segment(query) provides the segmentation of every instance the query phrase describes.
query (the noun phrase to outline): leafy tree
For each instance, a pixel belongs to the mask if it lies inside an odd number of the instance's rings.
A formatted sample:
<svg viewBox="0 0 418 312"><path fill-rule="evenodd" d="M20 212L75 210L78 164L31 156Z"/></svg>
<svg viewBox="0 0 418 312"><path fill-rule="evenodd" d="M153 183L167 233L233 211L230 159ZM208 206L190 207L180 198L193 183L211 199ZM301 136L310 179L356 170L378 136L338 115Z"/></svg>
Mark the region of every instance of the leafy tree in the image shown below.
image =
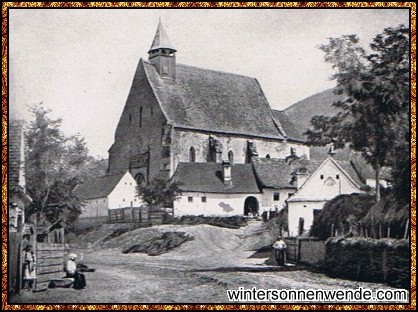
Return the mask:
<svg viewBox="0 0 418 312"><path fill-rule="evenodd" d="M34 117L25 133L27 143L26 160L26 186L29 194L34 201L28 214L36 213L40 217L53 221L58 218L62 218L67 225L71 224L78 216L81 211L81 202L72 193L75 187L87 174L84 169L85 164L94 160L88 154L88 150L84 141L79 135L75 135L68 137L63 134L60 130L62 119L51 119L48 115L51 110L45 110L41 104L31 107L31 111Z"/></svg>
<svg viewBox="0 0 418 312"><path fill-rule="evenodd" d="M409 94L409 29L402 24L396 28L386 28L383 33L376 36L370 46L372 53L368 54L359 44L359 38L355 35L348 35L329 39L329 44L319 46L325 53L325 61L331 63L336 72L331 78L337 81L336 93L345 96L343 100L336 101L333 105L341 110L334 117L316 116L310 121L314 128L307 131L309 144L322 146L333 142L336 149L347 145L353 149L360 152L365 159L374 169L376 176L376 201L380 200L380 186L379 175L382 166L393 164L397 147L395 143L401 139L404 143L405 131L401 125L408 122Z"/></svg>
<svg viewBox="0 0 418 312"><path fill-rule="evenodd" d="M178 186L175 182L159 179L153 179L147 186L138 186L138 193L147 204L154 207L172 207L174 201L180 193Z"/></svg>

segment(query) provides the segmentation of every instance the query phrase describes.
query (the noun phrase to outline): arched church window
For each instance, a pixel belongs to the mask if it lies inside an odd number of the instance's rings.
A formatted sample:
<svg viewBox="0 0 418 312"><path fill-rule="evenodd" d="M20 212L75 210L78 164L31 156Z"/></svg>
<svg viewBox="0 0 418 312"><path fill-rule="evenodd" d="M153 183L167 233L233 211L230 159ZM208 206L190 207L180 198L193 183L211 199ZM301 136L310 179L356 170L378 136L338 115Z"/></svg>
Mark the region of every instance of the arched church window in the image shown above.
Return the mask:
<svg viewBox="0 0 418 312"><path fill-rule="evenodd" d="M191 147L189 151L189 162L195 162L195 151L194 147Z"/></svg>
<svg viewBox="0 0 418 312"><path fill-rule="evenodd" d="M141 105L139 112L139 127L142 127L142 115L143 109Z"/></svg>
<svg viewBox="0 0 418 312"><path fill-rule="evenodd" d="M235 164L234 163L234 155L233 151L229 151L228 154L228 158L231 165Z"/></svg>

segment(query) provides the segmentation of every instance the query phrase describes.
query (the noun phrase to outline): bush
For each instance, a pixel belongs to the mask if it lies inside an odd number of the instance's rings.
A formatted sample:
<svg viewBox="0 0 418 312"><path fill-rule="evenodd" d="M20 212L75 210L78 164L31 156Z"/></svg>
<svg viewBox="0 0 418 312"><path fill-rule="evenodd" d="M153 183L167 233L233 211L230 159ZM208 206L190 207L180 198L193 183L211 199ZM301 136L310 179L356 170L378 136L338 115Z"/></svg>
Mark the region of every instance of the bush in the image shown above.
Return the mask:
<svg viewBox="0 0 418 312"><path fill-rule="evenodd" d="M330 232L334 223L334 229L339 231L339 233L347 233L351 230L355 235L358 230L358 223L369 211L375 202L374 196L363 194L350 194L348 195L340 195L329 201L325 204L321 212L316 216L312 226L310 235L325 240L334 235Z"/></svg>

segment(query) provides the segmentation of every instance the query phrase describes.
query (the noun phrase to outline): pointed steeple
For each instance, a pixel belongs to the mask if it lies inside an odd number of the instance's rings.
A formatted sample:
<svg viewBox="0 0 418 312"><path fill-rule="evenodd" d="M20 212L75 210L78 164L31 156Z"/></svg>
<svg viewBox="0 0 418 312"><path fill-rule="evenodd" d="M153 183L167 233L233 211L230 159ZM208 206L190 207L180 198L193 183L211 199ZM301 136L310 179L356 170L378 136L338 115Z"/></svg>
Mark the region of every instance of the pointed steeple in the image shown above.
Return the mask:
<svg viewBox="0 0 418 312"><path fill-rule="evenodd" d="M170 78L175 79L176 75L176 63L175 52L178 52L174 48L170 42L166 33L163 27L160 19L156 33L150 49L148 52L149 56L148 58L150 62L156 69L160 76L164 78Z"/></svg>
<svg viewBox="0 0 418 312"><path fill-rule="evenodd" d="M160 17L158 27L153 41L150 50L147 52L152 52L150 51L154 50L162 48L172 50L175 52L177 51L172 45L167 35L163 26Z"/></svg>

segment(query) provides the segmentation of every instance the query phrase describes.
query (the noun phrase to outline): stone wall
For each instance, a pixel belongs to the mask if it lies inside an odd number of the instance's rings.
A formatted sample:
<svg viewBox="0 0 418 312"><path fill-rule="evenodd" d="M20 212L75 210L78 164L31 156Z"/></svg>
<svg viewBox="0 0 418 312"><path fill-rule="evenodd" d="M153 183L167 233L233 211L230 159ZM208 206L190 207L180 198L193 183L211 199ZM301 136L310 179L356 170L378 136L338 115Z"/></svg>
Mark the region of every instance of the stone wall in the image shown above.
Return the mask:
<svg viewBox="0 0 418 312"><path fill-rule="evenodd" d="M146 165L137 172L143 173L145 177L149 174L150 179L157 177L164 177L169 175L169 166L163 167L163 160L162 141L166 120L146 77L143 65L139 63L125 106L122 113L116 130L114 143L109 151L109 174L122 172L129 168L129 158L137 155L149 152L149 170Z"/></svg>

